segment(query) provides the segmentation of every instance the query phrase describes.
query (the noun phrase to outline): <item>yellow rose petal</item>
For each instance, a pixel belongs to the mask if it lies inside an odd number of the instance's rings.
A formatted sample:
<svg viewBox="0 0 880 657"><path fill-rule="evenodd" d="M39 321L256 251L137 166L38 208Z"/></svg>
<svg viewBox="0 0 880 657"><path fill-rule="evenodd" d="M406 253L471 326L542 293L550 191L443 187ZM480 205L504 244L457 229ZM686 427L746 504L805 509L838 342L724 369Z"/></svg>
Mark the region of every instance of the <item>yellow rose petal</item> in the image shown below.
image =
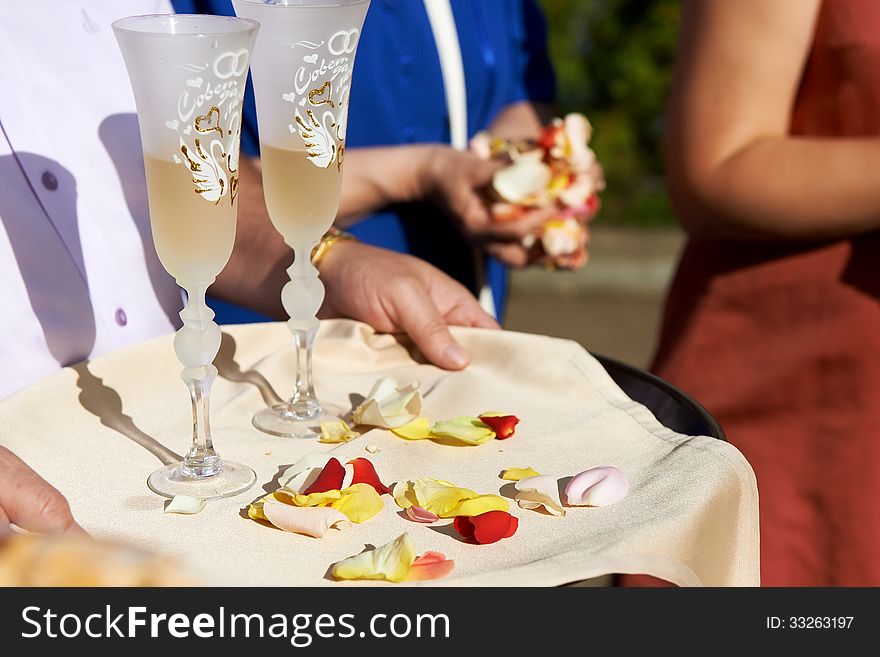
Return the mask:
<svg viewBox="0 0 880 657"><path fill-rule="evenodd" d="M432 437L430 421L424 417L420 417L405 425L400 427L390 429L395 435L408 440L418 440L427 439Z"/></svg>
<svg viewBox="0 0 880 657"><path fill-rule="evenodd" d="M395 540L380 547L348 558L333 565L330 571L333 577L340 580L386 580L392 582L400 582L406 578L416 557L414 547L407 533L404 533Z"/></svg>
<svg viewBox="0 0 880 657"><path fill-rule="evenodd" d="M469 445L479 445L492 440L495 436L495 432L476 417L462 416L452 420L437 422L431 429L432 436L443 438L451 438Z"/></svg>
<svg viewBox="0 0 880 657"><path fill-rule="evenodd" d="M508 511L509 506L508 501L497 495L482 495L472 490L456 486L447 481L430 478L423 478L415 481L400 482L395 486L394 497L400 507L405 509L415 505L442 518L447 518L463 515L471 516L494 510Z"/></svg>
<svg viewBox="0 0 880 657"><path fill-rule="evenodd" d="M503 471L501 475L501 479L515 482L529 477L540 476L540 473L530 467L524 468L509 468Z"/></svg>
<svg viewBox="0 0 880 657"><path fill-rule="evenodd" d="M358 483L340 491L342 497L331 504L332 508L342 512L352 523L361 523L373 517L384 508L384 504L380 496L370 484Z"/></svg>
<svg viewBox="0 0 880 657"><path fill-rule="evenodd" d="M413 490L413 482L409 481L401 481L396 482L392 490L392 496L400 508L405 509L419 505Z"/></svg>
<svg viewBox="0 0 880 657"><path fill-rule="evenodd" d="M342 420L322 421L320 423L321 436L318 442L333 444L347 442L359 436L360 434L352 430L347 423Z"/></svg>
<svg viewBox="0 0 880 657"><path fill-rule="evenodd" d="M442 517L469 516L477 516L490 511L508 511L509 507L508 500L498 495L490 494L485 494L463 501L458 505L449 511L449 514Z"/></svg>
<svg viewBox="0 0 880 657"><path fill-rule="evenodd" d="M264 503L269 499L274 497L271 493L250 504L248 508L248 516L254 520L268 520L263 512Z"/></svg>
<svg viewBox="0 0 880 657"><path fill-rule="evenodd" d="M313 493L308 495L300 494L291 495L291 500L294 505L304 507L325 506L329 506L342 498L342 494L340 490L330 490L325 492ZM285 494L288 491L278 491Z"/></svg>

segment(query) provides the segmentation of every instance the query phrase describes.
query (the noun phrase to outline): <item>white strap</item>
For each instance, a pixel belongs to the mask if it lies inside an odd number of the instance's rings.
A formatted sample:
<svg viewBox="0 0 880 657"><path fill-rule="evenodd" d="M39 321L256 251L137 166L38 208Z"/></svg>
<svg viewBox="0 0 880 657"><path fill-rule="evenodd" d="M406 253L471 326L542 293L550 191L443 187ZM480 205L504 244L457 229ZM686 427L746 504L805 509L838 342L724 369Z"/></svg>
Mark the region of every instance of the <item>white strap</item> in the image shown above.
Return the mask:
<svg viewBox="0 0 880 657"><path fill-rule="evenodd" d="M458 150L466 150L468 146L467 96L463 63L457 31L451 6L449 0L423 0L430 24L439 56L450 124L451 146ZM483 282L480 290L479 301L484 310L493 316L497 317L496 307L490 286ZM484 281L485 273L481 254L476 254L475 263L477 280Z"/></svg>
<svg viewBox="0 0 880 657"><path fill-rule="evenodd" d="M457 30L449 0L423 0L432 30L439 56L450 124L451 146L458 150L467 150L468 143L467 98L463 64Z"/></svg>

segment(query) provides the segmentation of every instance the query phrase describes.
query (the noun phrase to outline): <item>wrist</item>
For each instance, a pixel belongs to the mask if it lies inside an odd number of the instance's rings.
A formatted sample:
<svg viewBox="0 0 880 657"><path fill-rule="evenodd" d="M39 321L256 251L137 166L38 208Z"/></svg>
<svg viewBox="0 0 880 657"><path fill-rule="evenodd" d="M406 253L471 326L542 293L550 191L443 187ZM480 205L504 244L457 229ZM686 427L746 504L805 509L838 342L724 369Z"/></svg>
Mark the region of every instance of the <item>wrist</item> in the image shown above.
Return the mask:
<svg viewBox="0 0 880 657"><path fill-rule="evenodd" d="M429 200L436 196L441 178L441 171L444 153L449 148L441 145L427 144L418 146L416 165L413 169L413 186L414 192L412 200Z"/></svg>
<svg viewBox="0 0 880 657"><path fill-rule="evenodd" d="M311 252L311 261L313 266L323 273L323 268L322 266L330 256L331 252L335 251L344 243L355 243L358 241L355 236L347 232L332 226L325 234Z"/></svg>

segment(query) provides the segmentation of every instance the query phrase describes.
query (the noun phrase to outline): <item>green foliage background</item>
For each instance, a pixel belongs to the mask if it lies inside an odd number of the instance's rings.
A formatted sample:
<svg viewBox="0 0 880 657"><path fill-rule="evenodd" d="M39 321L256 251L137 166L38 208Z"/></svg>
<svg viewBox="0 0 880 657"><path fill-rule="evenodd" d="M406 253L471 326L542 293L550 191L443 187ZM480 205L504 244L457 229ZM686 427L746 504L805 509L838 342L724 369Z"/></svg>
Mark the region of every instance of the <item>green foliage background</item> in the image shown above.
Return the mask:
<svg viewBox="0 0 880 657"><path fill-rule="evenodd" d="M670 224L674 221L666 196L663 175L662 141L665 105L670 84L680 17L680 2L676 0L538 0L548 21L548 45L557 75L559 108L561 112L580 111L588 115L595 128L593 147L606 170L608 188L603 195L603 210L599 220L604 222L645 226Z"/></svg>

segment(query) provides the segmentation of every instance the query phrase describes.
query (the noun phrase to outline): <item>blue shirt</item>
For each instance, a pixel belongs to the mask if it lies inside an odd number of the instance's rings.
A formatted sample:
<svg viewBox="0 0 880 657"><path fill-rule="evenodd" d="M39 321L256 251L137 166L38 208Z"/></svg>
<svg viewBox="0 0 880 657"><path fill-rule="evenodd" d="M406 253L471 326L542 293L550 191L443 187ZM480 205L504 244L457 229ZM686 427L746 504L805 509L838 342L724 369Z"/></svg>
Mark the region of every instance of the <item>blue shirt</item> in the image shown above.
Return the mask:
<svg viewBox="0 0 880 657"><path fill-rule="evenodd" d="M450 129L439 57L424 4L419 0L373 0L368 12L357 53L353 78L346 144L347 148L415 143L450 143ZM467 88L469 137L488 127L505 106L525 100L552 102L556 84L546 51L545 24L534 0L450 0L458 33ZM418 256L439 267L476 292L477 284L472 248L451 221L434 206L424 203L409 203L388 208L360 221L350 230L364 242ZM258 156L259 150L253 94L250 85L246 93L241 146L246 153ZM178 13L201 13L234 14L230 0L172 0ZM506 268L489 258L484 266L500 313L503 306L507 279Z"/></svg>

